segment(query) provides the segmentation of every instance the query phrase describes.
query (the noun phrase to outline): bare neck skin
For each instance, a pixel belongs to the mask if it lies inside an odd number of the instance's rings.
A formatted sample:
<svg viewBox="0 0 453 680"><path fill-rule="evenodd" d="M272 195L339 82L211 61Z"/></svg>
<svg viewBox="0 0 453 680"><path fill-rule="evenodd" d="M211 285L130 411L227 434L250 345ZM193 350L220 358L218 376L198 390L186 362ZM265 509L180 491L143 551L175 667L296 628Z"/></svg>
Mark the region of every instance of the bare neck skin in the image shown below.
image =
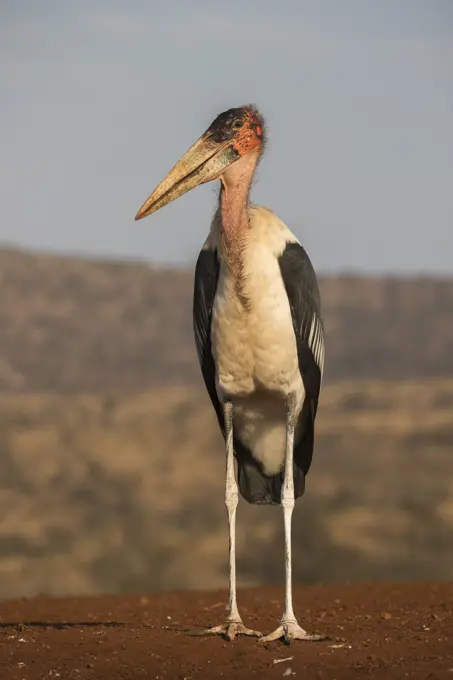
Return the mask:
<svg viewBox="0 0 453 680"><path fill-rule="evenodd" d="M243 250L246 245L249 226L247 209L250 188L253 176L259 157L259 151L248 154L229 166L221 177L220 205L221 221L221 238L224 255L239 285L243 276Z"/></svg>

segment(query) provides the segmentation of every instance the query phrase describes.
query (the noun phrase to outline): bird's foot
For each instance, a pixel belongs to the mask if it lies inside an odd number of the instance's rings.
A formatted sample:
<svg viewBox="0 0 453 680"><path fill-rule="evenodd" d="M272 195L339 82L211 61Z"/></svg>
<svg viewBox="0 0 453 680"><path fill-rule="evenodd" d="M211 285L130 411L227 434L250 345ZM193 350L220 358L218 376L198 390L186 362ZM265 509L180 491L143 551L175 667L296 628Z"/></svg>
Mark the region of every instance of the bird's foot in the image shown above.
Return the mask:
<svg viewBox="0 0 453 680"><path fill-rule="evenodd" d="M307 633L298 623L296 619L282 619L282 624L272 632L267 635L260 638L260 642L269 642L277 640L281 638L288 644L295 640L312 641L321 641L329 639L325 635L313 634Z"/></svg>
<svg viewBox="0 0 453 680"><path fill-rule="evenodd" d="M222 635L229 641L233 641L237 635L241 635L258 637L262 637L262 633L245 627L241 619L227 619L225 623L205 630L200 633L200 635Z"/></svg>

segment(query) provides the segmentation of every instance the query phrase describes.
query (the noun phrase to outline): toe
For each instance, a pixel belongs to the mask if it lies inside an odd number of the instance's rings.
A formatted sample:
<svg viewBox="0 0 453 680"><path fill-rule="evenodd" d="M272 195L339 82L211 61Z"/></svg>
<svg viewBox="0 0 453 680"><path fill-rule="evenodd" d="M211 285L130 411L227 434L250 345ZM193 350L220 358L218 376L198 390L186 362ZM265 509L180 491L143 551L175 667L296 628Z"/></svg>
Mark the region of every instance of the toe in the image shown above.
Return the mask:
<svg viewBox="0 0 453 680"><path fill-rule="evenodd" d="M201 632L193 632L188 634L200 636L215 635L222 635L229 641L233 641L236 637L240 635L260 637L263 636L261 632L246 628L241 621L226 621L224 624L200 631Z"/></svg>
<svg viewBox="0 0 453 680"><path fill-rule="evenodd" d="M227 627L225 635L227 640L231 642L235 640L237 630L235 624L231 624Z"/></svg>
<svg viewBox="0 0 453 680"><path fill-rule="evenodd" d="M326 635L309 634L295 622L285 622L276 629L276 630L265 636L260 638L260 642L271 642L279 639L283 639L285 643L290 644L295 640L310 641L320 641L329 639Z"/></svg>
<svg viewBox="0 0 453 680"><path fill-rule="evenodd" d="M260 638L259 641L265 643L274 641L281 638L282 637L284 633L283 626L280 626L272 632L267 635Z"/></svg>
<svg viewBox="0 0 453 680"><path fill-rule="evenodd" d="M242 635L254 637L261 637L262 633L245 627L244 624L240 623L241 624L236 624L235 629L235 634L238 635Z"/></svg>

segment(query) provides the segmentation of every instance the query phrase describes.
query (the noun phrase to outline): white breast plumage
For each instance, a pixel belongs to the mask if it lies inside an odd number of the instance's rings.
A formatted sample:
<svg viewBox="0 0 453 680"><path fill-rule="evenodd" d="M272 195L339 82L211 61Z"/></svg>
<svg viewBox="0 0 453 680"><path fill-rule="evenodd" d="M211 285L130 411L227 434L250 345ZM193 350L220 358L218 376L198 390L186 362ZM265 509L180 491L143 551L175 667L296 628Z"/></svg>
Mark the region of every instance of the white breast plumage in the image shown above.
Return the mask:
<svg viewBox="0 0 453 680"><path fill-rule="evenodd" d="M233 401L236 432L270 473L281 469L284 460L286 415L285 397L291 393L297 393L298 410L303 406L304 392L298 365L297 349L290 308L279 266L278 258L289 240L297 240L273 213L262 208L250 208L251 228L248 237L250 247L244 250L244 279L242 289L247 299L247 307L238 296L233 275L225 264L221 264L212 318L211 333L212 350L216 366L217 392L221 401L226 395Z"/></svg>

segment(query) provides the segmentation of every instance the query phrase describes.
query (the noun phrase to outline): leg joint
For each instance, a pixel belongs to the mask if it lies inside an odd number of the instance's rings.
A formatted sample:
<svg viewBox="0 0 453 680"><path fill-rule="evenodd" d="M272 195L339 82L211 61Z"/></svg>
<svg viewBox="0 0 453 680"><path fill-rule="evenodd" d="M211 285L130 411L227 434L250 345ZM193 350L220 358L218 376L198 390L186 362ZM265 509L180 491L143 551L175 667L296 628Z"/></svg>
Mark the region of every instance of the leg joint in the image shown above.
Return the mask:
<svg viewBox="0 0 453 680"><path fill-rule="evenodd" d="M295 504L294 488L293 485L286 485L284 484L282 488L281 503L283 507L294 508Z"/></svg>
<svg viewBox="0 0 453 680"><path fill-rule="evenodd" d="M291 500L291 498L286 498L282 497L281 504L283 508L285 508L294 509L295 505L294 496Z"/></svg>
<svg viewBox="0 0 453 680"><path fill-rule="evenodd" d="M225 504L229 507L233 507L238 505L238 492L237 488L231 488L226 490L225 499Z"/></svg>

